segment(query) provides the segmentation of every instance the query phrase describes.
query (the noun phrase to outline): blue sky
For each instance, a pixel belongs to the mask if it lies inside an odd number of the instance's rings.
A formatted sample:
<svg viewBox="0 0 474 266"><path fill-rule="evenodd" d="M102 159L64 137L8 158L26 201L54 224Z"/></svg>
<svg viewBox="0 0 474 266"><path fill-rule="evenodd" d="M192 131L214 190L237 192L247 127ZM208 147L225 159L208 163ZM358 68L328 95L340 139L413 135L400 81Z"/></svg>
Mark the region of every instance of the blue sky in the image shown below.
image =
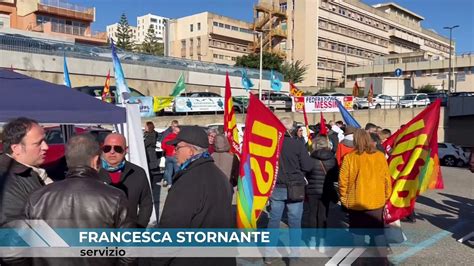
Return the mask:
<svg viewBox="0 0 474 266"><path fill-rule="evenodd" d="M86 6L92 6L96 7L96 21L93 26L93 30L98 31L105 31L105 26L119 21L121 13L126 13L131 25L136 25L136 17L145 14L150 13L167 17L174 18L181 17L201 12L208 11L227 16L251 22L253 17L253 6L256 0L70 0L68 1ZM449 37L449 32L443 29L444 26L460 25L461 26L453 31L453 38L457 44L457 53L470 52L474 52L474 0L388 0L384 1L378 0L364 0L362 1L370 5L378 3L394 2L424 17L425 21L421 24L426 28L433 29L439 34Z"/></svg>

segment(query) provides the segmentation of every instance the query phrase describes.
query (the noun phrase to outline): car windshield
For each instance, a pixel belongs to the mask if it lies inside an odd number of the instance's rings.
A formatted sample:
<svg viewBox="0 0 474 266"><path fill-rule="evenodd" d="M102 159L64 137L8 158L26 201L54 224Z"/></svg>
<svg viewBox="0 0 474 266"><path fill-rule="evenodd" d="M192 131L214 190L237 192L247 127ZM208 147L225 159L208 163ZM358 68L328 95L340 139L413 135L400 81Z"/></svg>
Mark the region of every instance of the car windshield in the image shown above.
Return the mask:
<svg viewBox="0 0 474 266"><path fill-rule="evenodd" d="M406 95L402 97L401 96L401 100L414 100L415 99L415 95Z"/></svg>

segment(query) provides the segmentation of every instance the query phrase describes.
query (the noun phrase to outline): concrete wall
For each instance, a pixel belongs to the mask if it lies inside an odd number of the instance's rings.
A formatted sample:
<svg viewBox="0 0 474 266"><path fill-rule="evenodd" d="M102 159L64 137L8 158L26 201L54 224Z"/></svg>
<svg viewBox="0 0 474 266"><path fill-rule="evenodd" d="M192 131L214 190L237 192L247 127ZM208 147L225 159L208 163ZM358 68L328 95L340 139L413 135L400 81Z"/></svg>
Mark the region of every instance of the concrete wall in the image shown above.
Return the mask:
<svg viewBox="0 0 474 266"><path fill-rule="evenodd" d="M169 95L176 81L183 72L185 76L187 91L208 91L220 93L224 96L225 75L188 71L141 65L121 63L129 86L134 88L146 95L157 96L164 96ZM12 68L33 77L58 84L63 84L63 57L59 56L0 50L0 67L7 68ZM67 60L71 82L73 87L84 86L104 86L107 70L111 69L111 77L114 78L112 60L94 60L68 57ZM246 93L242 85L240 76L230 76L230 82L235 96L240 95L245 95ZM263 90L270 89L270 82L267 80L262 80L262 86ZM284 82L282 90L287 92L289 88L288 83ZM258 80L252 79L255 86L254 88L258 88ZM114 80L111 81L112 85L114 85Z"/></svg>
<svg viewBox="0 0 474 266"><path fill-rule="evenodd" d="M363 126L369 122L373 123L383 128L387 128L394 132L399 129L402 124L406 124L423 110L423 108L414 108L412 109L389 109L377 110L373 109L367 110L358 110L353 112L354 118ZM194 115L184 116L172 116L156 117L151 119L147 118L142 119L143 123L150 120L154 122L156 127L167 127L174 118L184 125L205 125L213 123L223 123L223 114L216 114L214 115L202 115L198 116ZM438 142L444 142L445 138L445 131L448 126L444 108L441 109L440 116L440 121L438 131ZM288 112L276 112L277 117L290 117L296 121L304 122L303 114ZM343 120L339 112L334 113L324 113L324 116L327 121L331 120L334 121ZM320 122L320 113L307 114L309 124L316 124ZM236 114L236 123L245 123L246 114Z"/></svg>

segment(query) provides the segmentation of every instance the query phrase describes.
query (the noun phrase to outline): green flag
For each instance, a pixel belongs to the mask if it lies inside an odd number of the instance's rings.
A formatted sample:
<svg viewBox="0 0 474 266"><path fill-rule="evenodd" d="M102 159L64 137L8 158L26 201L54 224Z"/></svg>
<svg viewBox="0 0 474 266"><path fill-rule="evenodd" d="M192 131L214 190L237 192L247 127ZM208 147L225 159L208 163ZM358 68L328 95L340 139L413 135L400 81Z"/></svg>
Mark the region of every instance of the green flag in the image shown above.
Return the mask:
<svg viewBox="0 0 474 266"><path fill-rule="evenodd" d="M170 96L176 97L180 95L185 89L186 85L185 87L184 75L182 74L181 74L175 85L173 90Z"/></svg>

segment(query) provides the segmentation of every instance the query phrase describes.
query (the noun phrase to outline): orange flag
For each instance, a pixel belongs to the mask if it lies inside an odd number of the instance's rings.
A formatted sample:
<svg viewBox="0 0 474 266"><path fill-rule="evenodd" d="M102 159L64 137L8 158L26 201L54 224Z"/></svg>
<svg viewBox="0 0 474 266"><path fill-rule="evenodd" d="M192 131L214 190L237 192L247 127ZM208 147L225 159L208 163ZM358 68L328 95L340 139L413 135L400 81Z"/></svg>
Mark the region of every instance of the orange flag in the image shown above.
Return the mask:
<svg viewBox="0 0 474 266"><path fill-rule="evenodd" d="M412 213L417 196L423 193L428 189L441 189L444 187L440 169L438 150L438 139L437 135L440 113L440 109L441 101L438 99L384 142L383 145L389 155L388 161L389 169L392 179L392 184L393 192L386 206L385 219L387 224L405 217Z"/></svg>
<svg viewBox="0 0 474 266"><path fill-rule="evenodd" d="M371 83L370 86L369 93L368 91L368 96L367 98L369 103L372 103L373 101L374 94L373 89L373 83Z"/></svg>
<svg viewBox="0 0 474 266"><path fill-rule="evenodd" d="M239 137L238 130L236 126L236 121L231 92L230 82L228 73L226 73L225 95L224 118L224 132L231 145L231 151L236 154L240 156L240 152Z"/></svg>
<svg viewBox="0 0 474 266"><path fill-rule="evenodd" d="M102 96L101 94L102 101L111 103L110 82L110 70L109 70L107 75L103 91L102 92Z"/></svg>

